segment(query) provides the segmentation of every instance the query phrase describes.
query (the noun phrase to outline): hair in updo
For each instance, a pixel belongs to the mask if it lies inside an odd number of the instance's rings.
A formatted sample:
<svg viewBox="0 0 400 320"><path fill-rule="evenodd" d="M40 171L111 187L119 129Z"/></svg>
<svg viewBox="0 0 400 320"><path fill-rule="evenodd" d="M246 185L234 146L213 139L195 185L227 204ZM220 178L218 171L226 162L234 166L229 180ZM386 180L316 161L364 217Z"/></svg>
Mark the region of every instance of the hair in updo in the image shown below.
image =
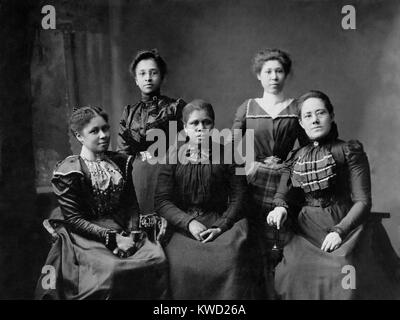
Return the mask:
<svg viewBox="0 0 400 320"><path fill-rule="evenodd" d="M149 50L144 50L138 51L136 55L130 64L129 69L130 74L135 78L136 78L136 68L140 61L144 60L153 59L156 63L160 71L162 79L164 78L167 73L167 65L163 58L159 54L157 49L153 49Z"/></svg>
<svg viewBox="0 0 400 320"><path fill-rule="evenodd" d="M213 108L211 104L203 100L199 99L196 99L186 104L182 111L182 121L186 124L192 112L196 110L200 111L202 110L206 111L207 115L211 118L214 123L215 119L215 113Z"/></svg>
<svg viewBox="0 0 400 320"><path fill-rule="evenodd" d="M289 54L279 49L272 49L268 48L259 52L254 56L253 61L252 69L255 75L261 74L260 73L264 64L264 63L270 60L276 60L280 62L285 72L285 76L289 75L291 71L292 63Z"/></svg>
<svg viewBox="0 0 400 320"><path fill-rule="evenodd" d="M298 113L299 118L301 118L301 111L303 103L307 100L311 98L316 98L321 100L324 104L330 115L334 113L334 108L328 96L324 93L320 91L316 90L311 90L302 95L297 99Z"/></svg>
<svg viewBox="0 0 400 320"><path fill-rule="evenodd" d="M104 120L104 121L108 123L108 114L99 107L95 106L86 106L79 108L74 108L69 120L69 126L70 130L75 137L77 133L81 133L83 129L91 120L97 116L101 116Z"/></svg>

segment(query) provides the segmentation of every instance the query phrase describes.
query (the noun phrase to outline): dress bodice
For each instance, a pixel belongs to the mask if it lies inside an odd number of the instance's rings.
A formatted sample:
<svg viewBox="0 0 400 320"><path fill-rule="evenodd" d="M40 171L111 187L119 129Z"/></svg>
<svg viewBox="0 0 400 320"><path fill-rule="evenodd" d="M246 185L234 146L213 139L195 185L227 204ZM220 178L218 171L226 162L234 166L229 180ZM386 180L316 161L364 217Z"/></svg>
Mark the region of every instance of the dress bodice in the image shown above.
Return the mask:
<svg viewBox="0 0 400 320"><path fill-rule="evenodd" d="M208 212L216 212L221 215L221 228L226 229L233 223L238 215L241 214L245 187L245 182L244 177L235 175L235 166L231 164L218 163L213 162L213 155L211 154L208 162L188 161L184 163L170 164L164 165L159 174L157 190L155 199L158 212L172 223L184 228L191 219L190 213L193 209L204 214ZM223 154L223 147L220 146L222 150L220 154Z"/></svg>
<svg viewBox="0 0 400 320"><path fill-rule="evenodd" d="M93 161L82 158L83 159L90 173L91 186L94 203L97 212L97 216L106 216L111 214L119 205L120 198L124 188L124 182L123 174L116 164L106 156L101 159Z"/></svg>
<svg viewBox="0 0 400 320"><path fill-rule="evenodd" d="M78 155L70 156L57 164L52 179L53 189L59 204L64 222L75 231L85 236L99 240L104 242L109 228L101 227L98 222L103 219L113 220L118 227L124 229L135 227L138 218L139 210L130 173L132 164L131 157L113 152L107 152L105 157L98 161L86 161Z"/></svg>
<svg viewBox="0 0 400 320"><path fill-rule="evenodd" d="M238 108L232 129L242 129L242 134L249 129L253 130L254 134L254 149L256 161L262 161L271 156L275 156L282 160L286 159L287 155L292 149L297 138L302 146L306 140L304 132L298 123L297 104L295 100L289 99L286 107L274 118L270 115L259 105L255 99L249 99ZM236 134L234 138L239 138Z"/></svg>
<svg viewBox="0 0 400 320"><path fill-rule="evenodd" d="M149 132L153 129L160 129L166 133L167 142L169 137L169 125L170 121L176 121L176 129L178 133L182 128L182 124L181 120L183 107L185 106L185 102L181 99L173 99L162 95L160 96L155 96L147 101L141 101L133 105L127 105L124 109L122 117L120 121L120 126L118 140L118 147L119 151L129 154L134 155L141 151L145 151L154 141L146 141L146 138Z"/></svg>

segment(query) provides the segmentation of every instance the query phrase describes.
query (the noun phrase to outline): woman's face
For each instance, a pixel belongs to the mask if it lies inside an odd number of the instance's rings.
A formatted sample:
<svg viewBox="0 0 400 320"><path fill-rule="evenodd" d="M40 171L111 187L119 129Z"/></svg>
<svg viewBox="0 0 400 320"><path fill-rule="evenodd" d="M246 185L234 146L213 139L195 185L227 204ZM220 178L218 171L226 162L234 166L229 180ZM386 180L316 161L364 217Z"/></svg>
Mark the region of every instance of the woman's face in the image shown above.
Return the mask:
<svg viewBox="0 0 400 320"><path fill-rule="evenodd" d="M150 59L141 60L136 66L135 75L135 81L142 93L149 94L159 91L162 83L162 76L158 66L154 59L150 58Z"/></svg>
<svg viewBox="0 0 400 320"><path fill-rule="evenodd" d="M98 115L91 119L89 123L85 125L81 132L76 134L77 139L89 150L95 154L101 153L108 150L110 139L110 127L108 123L102 117Z"/></svg>
<svg viewBox="0 0 400 320"><path fill-rule="evenodd" d="M258 79L261 83L264 89L264 91L273 94L278 94L283 90L286 76L284 69L281 63L277 60L267 60L264 64L260 72L257 76Z"/></svg>
<svg viewBox="0 0 400 320"><path fill-rule="evenodd" d="M207 139L210 135L210 130L214 128L214 123L212 119L205 110L194 110L189 116L187 121L184 125L185 132L189 138L190 143L197 144L201 144L201 142Z"/></svg>
<svg viewBox="0 0 400 320"><path fill-rule="evenodd" d="M334 119L334 115L329 113L324 103L321 99L317 98L309 98L302 103L301 110L301 115L300 124L305 131L308 137L312 140L317 140L322 138L329 134Z"/></svg>

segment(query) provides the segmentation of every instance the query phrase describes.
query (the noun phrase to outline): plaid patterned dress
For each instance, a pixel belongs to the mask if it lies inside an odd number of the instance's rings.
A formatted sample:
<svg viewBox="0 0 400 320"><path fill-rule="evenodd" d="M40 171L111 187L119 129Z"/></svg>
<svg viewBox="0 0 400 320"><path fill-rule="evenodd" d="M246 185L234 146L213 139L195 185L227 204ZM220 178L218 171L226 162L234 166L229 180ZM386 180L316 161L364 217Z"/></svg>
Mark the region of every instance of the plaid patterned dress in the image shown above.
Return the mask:
<svg viewBox="0 0 400 320"><path fill-rule="evenodd" d="M302 146L306 144L308 140L303 130L299 125L297 113L297 104L295 100L289 99L284 102L288 105L274 118L270 115L259 105L255 99L249 99L242 104L237 111L233 127L232 126L234 138L237 141L244 135L247 130L253 130L254 134L254 155L255 159L246 158L246 166L252 163L252 167L248 172L247 178L248 184L248 198L250 202L248 216L257 238L263 257L266 273L270 273L269 257L270 250L275 242L275 231L266 224L266 216L273 208L273 199L279 184L281 175L282 163L286 158L295 145L296 141ZM281 229L279 236L283 241L288 235Z"/></svg>

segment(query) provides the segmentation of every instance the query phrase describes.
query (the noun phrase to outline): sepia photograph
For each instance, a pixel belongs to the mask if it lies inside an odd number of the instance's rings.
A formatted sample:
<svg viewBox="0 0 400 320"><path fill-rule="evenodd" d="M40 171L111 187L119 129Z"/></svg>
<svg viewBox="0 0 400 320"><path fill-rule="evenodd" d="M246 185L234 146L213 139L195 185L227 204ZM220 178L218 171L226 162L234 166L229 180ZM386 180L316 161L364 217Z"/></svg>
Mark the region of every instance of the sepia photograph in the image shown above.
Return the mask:
<svg viewBox="0 0 400 320"><path fill-rule="evenodd" d="M252 311L248 301L285 300L400 300L400 91L400 1L389 0L0 0L0 300L149 300L148 316L187 318L206 315L246 316Z"/></svg>

